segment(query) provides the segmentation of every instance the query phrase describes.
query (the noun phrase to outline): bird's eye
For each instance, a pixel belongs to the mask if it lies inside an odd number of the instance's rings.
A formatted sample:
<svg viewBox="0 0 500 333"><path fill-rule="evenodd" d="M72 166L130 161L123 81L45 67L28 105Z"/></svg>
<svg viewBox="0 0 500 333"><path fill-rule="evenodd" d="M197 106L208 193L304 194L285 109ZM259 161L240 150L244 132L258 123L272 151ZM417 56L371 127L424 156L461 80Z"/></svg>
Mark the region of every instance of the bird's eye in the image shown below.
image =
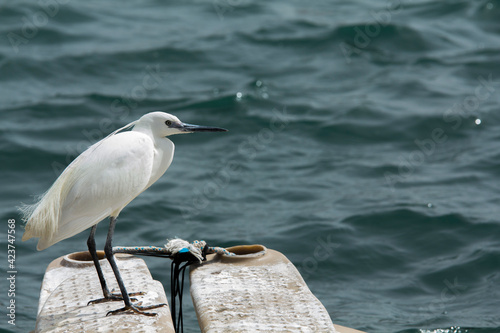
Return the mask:
<svg viewBox="0 0 500 333"><path fill-rule="evenodd" d="M172 124L173 123L169 120L165 121L165 123L167 126L171 126Z"/></svg>

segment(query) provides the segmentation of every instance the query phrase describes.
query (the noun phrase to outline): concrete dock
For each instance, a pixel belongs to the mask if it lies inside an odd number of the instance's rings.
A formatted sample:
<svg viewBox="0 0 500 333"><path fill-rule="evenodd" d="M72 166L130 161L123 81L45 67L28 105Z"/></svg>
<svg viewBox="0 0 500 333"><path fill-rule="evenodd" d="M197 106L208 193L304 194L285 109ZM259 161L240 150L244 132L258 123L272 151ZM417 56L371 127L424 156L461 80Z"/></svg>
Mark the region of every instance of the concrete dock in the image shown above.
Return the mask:
<svg viewBox="0 0 500 333"><path fill-rule="evenodd" d="M235 333L276 332L365 333L353 329L333 324L329 314L321 303L311 292L295 267L283 254L260 245L228 247L236 256L216 255L207 255L207 261L190 267L191 294L202 333ZM147 311L157 313L157 317L128 313L106 316L107 312L124 307L122 300L88 305L89 301L102 298L102 292L95 268L88 252L76 252L56 259L47 268L40 294L35 332L61 333L66 332L153 332L175 333L169 307L165 306ZM136 256L125 254L116 254L117 262L128 292L145 292L133 303L146 306L162 303L168 304L164 289L161 283L153 279L144 261ZM119 294L119 289L112 271L102 251L98 251L101 265L109 288Z"/></svg>

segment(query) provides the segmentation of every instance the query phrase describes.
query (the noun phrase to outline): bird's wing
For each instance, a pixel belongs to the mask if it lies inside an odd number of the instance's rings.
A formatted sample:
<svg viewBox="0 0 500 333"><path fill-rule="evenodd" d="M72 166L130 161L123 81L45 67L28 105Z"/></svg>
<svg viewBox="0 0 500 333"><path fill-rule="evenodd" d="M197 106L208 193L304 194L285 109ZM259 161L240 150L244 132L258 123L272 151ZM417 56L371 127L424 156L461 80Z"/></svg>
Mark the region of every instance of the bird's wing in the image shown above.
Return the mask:
<svg viewBox="0 0 500 333"><path fill-rule="evenodd" d="M63 173L57 181L61 181L60 187L60 213L56 232L39 235L40 239L37 249L42 250L62 240L70 237L96 224L108 216L117 216L122 209L145 189L150 179L155 155L154 143L150 137L144 134L136 132L123 132L107 138L97 143L79 156Z"/></svg>

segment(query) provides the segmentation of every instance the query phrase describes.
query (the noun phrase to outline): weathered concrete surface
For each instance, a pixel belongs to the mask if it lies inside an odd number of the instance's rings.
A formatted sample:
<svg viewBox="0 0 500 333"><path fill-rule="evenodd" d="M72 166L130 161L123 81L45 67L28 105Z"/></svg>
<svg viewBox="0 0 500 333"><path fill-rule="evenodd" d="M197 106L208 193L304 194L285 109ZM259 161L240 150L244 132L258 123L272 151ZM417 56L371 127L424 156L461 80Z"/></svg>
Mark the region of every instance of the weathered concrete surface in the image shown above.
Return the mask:
<svg viewBox="0 0 500 333"><path fill-rule="evenodd" d="M330 332L351 333L360 332L340 326L336 329L327 311L318 299L312 294L294 265L281 253L258 245L252 246L228 248L229 251L241 254L233 257L221 255L209 255L207 261L201 265L193 265L190 272L191 286L191 294L202 333L210 333L275 332Z"/></svg>
<svg viewBox="0 0 500 333"><path fill-rule="evenodd" d="M147 311L157 313L154 317L128 313L106 316L108 311L118 309L124 306L123 301L117 301L86 305L91 300L102 298L102 291L95 268L87 252L81 252L61 257L53 261L47 269L41 289L39 302L37 322L35 332L121 332L174 332L169 307L166 306ZM145 306L168 302L163 287L160 282L153 280L148 268L143 260L130 255L118 254L116 258L128 293L142 291L145 295L135 297ZM108 261L103 258L100 261L109 289L119 293L119 289ZM105 257L101 251L100 257Z"/></svg>

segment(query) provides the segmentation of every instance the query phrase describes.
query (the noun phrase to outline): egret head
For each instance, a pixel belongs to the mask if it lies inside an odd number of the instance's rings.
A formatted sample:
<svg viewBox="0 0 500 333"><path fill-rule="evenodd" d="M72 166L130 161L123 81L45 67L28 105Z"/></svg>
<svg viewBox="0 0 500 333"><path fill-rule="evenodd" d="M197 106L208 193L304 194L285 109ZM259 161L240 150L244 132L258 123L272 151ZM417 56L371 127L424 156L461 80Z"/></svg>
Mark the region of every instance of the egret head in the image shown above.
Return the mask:
<svg viewBox="0 0 500 333"><path fill-rule="evenodd" d="M227 131L226 129L215 127L201 126L183 123L176 116L163 112L157 111L159 112L152 112L144 115L134 124L134 131L147 132L156 137L165 137L176 134L182 134L198 132L218 132Z"/></svg>

